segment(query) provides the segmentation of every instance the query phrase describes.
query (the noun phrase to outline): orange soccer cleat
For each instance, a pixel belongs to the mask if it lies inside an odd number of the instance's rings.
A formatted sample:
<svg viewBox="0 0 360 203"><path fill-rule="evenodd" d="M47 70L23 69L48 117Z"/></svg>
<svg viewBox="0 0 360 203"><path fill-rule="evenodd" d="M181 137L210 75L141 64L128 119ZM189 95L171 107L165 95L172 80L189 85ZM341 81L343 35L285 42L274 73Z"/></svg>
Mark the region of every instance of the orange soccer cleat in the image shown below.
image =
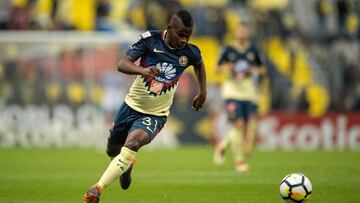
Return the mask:
<svg viewBox="0 0 360 203"><path fill-rule="evenodd" d="M89 189L87 193L83 195L83 200L88 203L98 203L100 199L100 196L101 194L104 190L100 185L96 184L94 185Z"/></svg>

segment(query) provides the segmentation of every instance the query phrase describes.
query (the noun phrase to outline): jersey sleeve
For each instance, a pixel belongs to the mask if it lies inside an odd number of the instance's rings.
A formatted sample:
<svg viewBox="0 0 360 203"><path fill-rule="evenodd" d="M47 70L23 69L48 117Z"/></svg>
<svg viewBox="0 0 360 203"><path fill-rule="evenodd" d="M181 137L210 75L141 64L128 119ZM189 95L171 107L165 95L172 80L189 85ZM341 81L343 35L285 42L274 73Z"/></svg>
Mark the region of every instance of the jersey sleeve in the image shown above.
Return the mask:
<svg viewBox="0 0 360 203"><path fill-rule="evenodd" d="M193 52L193 56L192 65L196 66L200 64L202 62L202 58L200 49L196 46L192 46Z"/></svg>
<svg viewBox="0 0 360 203"><path fill-rule="evenodd" d="M126 52L126 54L130 56L135 60L136 60L145 54L147 49L147 42L151 34L149 31L146 32L140 35L140 39L137 42L130 46Z"/></svg>
<svg viewBox="0 0 360 203"><path fill-rule="evenodd" d="M221 54L219 58L217 63L218 65L222 65L229 62L228 53L229 52L227 47L223 47L221 51Z"/></svg>
<svg viewBox="0 0 360 203"><path fill-rule="evenodd" d="M254 58L254 64L255 66L259 66L263 65L262 58L260 54L260 52L257 46L255 45L253 45L253 49L255 57Z"/></svg>

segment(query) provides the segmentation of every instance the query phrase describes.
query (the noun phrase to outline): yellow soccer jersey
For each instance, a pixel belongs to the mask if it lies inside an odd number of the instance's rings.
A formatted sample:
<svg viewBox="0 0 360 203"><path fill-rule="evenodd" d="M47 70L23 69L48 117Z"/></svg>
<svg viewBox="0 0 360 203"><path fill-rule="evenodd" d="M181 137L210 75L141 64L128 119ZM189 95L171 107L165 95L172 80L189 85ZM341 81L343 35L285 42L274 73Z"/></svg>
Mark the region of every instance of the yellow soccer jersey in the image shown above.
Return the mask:
<svg viewBox="0 0 360 203"><path fill-rule="evenodd" d="M200 51L196 46L188 43L184 48L175 50L170 48L166 45L164 40L166 35L166 31L147 31L141 35L141 39L129 48L126 54L135 59L140 58L140 66L144 68L155 66L159 68L160 72L158 75L153 78L140 76L141 75L136 76L131 88L125 99L126 104L138 112L160 116L167 116L172 103L177 86L178 81L184 70L191 65L196 65L201 63L202 59Z"/></svg>
<svg viewBox="0 0 360 203"><path fill-rule="evenodd" d="M233 99L246 101L257 102L257 93L256 84L253 78L249 75L250 67L259 67L262 63L260 59L259 52L255 45L252 42L249 47L241 51L236 48L232 46L226 46L223 50L217 65L227 65L230 71L229 77L223 82L222 91L222 97L225 99Z"/></svg>
<svg viewBox="0 0 360 203"><path fill-rule="evenodd" d="M229 79L223 83L222 90L222 97L225 99L233 99L253 102L255 100L256 96L256 88L252 79L253 78L246 78L241 80L237 80Z"/></svg>
<svg viewBox="0 0 360 203"><path fill-rule="evenodd" d="M141 76L136 76L131 88L124 101L133 109L139 112L154 115L158 115L160 116L169 114L169 109L173 101L174 94L176 90L177 86L177 82L173 84L170 90L166 94L158 95L151 94L151 92L160 92L164 84L155 80L148 82L144 82L144 78ZM146 83L150 83L149 87L145 85Z"/></svg>

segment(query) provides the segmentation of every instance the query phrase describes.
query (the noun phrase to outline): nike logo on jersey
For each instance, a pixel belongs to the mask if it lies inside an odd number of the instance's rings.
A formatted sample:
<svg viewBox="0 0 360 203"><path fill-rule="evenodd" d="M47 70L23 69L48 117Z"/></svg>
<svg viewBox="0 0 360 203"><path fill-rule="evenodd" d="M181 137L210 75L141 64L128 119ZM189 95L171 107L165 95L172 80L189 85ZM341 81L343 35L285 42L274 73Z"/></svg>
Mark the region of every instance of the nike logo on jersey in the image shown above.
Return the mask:
<svg viewBox="0 0 360 203"><path fill-rule="evenodd" d="M155 47L153 51L157 53L164 53L166 51L160 50L159 50L156 48Z"/></svg>

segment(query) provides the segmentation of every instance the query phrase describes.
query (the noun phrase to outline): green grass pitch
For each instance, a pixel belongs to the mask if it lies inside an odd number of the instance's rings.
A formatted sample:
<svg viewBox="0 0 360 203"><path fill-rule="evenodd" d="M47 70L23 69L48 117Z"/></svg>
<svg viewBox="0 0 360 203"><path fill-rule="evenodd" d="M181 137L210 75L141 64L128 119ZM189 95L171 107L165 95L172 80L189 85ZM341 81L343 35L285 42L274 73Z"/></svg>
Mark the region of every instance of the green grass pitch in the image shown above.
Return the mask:
<svg viewBox="0 0 360 203"><path fill-rule="evenodd" d="M301 152L295 151L255 151L249 159L251 171L239 174L233 171L231 157L227 154L227 162L221 166L214 166L212 162L213 148L204 146L188 146L172 150L141 150L138 156L138 161L133 171L133 182L128 191L122 191L117 180L102 194L101 202L108 203L124 202L129 203L137 202L152 203L199 203L219 202L270 203L283 202L278 192L280 180L289 172L301 172L308 176L313 184L313 193L311 199L307 202L322 203L340 203L360 202L360 152L338 151ZM82 202L81 198L83 194L102 174L109 162L105 152L92 149L0 149L0 203L70 203Z"/></svg>

